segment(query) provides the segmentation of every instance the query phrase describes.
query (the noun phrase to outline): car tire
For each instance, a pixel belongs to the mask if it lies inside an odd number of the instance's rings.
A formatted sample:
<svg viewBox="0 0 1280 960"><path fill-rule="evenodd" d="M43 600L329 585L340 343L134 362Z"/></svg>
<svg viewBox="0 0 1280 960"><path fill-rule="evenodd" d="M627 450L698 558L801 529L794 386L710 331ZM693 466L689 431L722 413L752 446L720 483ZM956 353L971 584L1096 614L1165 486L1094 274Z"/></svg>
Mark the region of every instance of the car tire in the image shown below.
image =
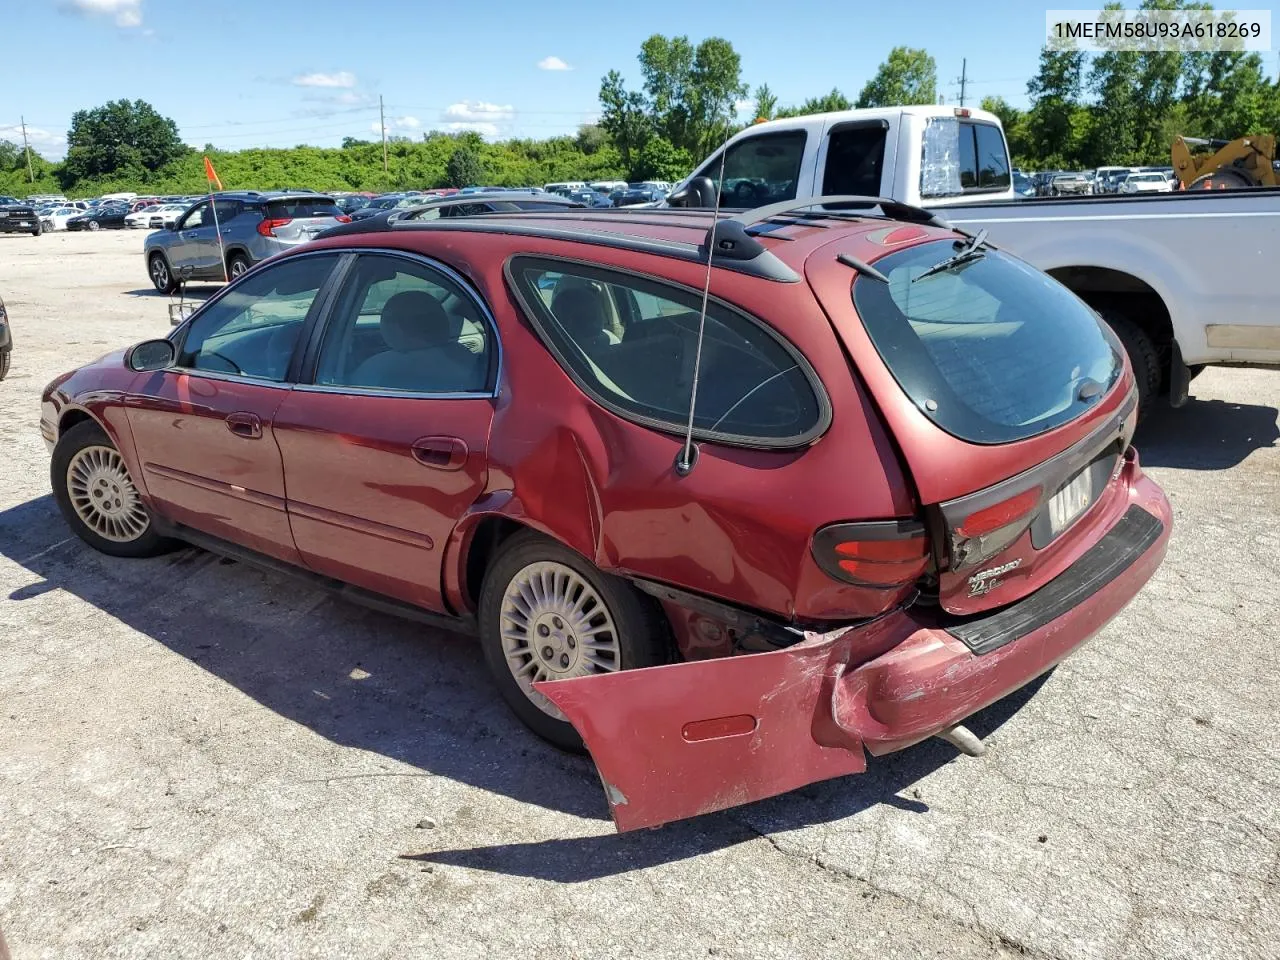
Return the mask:
<svg viewBox="0 0 1280 960"><path fill-rule="evenodd" d="M98 231L101 227L100 223L96 220L92 220L87 223L87 228L91 231Z"/></svg>
<svg viewBox="0 0 1280 960"><path fill-rule="evenodd" d="M1135 323L1123 315L1104 311L1102 317L1115 333L1129 357L1133 369L1139 397L1138 414L1139 420L1145 419L1150 413L1159 394L1162 378L1157 348L1150 336Z"/></svg>
<svg viewBox="0 0 1280 960"><path fill-rule="evenodd" d="M250 269L251 265L247 257L241 253L232 253L227 260L227 268L228 280L233 281Z"/></svg>
<svg viewBox="0 0 1280 960"><path fill-rule="evenodd" d="M44 230L44 225L43 221L37 220L36 224L31 235L34 237L40 237Z"/></svg>
<svg viewBox="0 0 1280 960"><path fill-rule="evenodd" d="M172 294L177 288L177 283L173 276L173 272L165 256L160 253L153 253L148 260L148 273L157 292L164 294Z"/></svg>
<svg viewBox="0 0 1280 960"><path fill-rule="evenodd" d="M55 444L50 467L53 493L60 510L74 533L97 551L113 556L136 558L153 556L171 549L175 545L156 531L152 516L133 483L121 455L103 429L95 421L83 421L66 431Z"/></svg>
<svg viewBox="0 0 1280 960"><path fill-rule="evenodd" d="M11 356L11 350L6 349L0 352L0 381L3 381L7 376L10 370Z"/></svg>
<svg viewBox="0 0 1280 960"><path fill-rule="evenodd" d="M542 738L566 751L583 752L583 743L576 729L542 696L528 686L535 679L551 679L660 665L671 661L673 647L669 625L656 602L621 579L602 572L579 555L551 539L530 531L515 535L502 544L486 572L481 591L478 614L482 651L502 698L522 722ZM614 663L605 669L587 663L586 644L579 642L585 629L595 637L595 663ZM532 603L520 593L532 582L543 584L539 599Z"/></svg>

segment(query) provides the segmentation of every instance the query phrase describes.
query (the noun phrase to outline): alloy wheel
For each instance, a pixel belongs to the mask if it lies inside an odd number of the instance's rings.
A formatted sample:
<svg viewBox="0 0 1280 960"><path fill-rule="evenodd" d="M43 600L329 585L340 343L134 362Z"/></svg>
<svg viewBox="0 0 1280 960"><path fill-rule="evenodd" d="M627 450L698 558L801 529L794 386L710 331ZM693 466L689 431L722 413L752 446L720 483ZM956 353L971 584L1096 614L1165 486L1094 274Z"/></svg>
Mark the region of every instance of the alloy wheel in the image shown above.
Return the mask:
<svg viewBox="0 0 1280 960"><path fill-rule="evenodd" d="M516 681L529 700L550 716L563 721L564 715L533 687L533 683L617 671L621 666L620 642L614 620L596 589L572 567L553 561L539 561L523 567L508 583L502 599L500 635L506 663Z"/></svg>
<svg viewBox="0 0 1280 960"><path fill-rule="evenodd" d="M165 291L169 285L169 276L167 264L162 257L157 256L152 259L151 270L154 285L158 290Z"/></svg>
<svg viewBox="0 0 1280 960"><path fill-rule="evenodd" d="M67 469L67 491L70 502L80 520L99 537L117 543L131 543L146 533L150 525L150 519L118 451L108 446L92 445L79 450L72 458Z"/></svg>

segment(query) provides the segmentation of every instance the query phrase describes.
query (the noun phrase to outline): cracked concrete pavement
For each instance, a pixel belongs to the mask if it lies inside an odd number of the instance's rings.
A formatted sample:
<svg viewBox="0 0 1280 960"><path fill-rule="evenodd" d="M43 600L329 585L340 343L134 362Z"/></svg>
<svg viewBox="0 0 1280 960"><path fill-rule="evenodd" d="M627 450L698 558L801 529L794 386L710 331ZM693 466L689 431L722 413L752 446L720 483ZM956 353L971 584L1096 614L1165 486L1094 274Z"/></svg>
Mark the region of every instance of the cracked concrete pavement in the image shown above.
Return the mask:
<svg viewBox="0 0 1280 960"><path fill-rule="evenodd" d="M498 704L473 643L348 605L276 577L190 549L151 561L113 561L71 539L49 496L46 452L37 429L38 393L52 376L120 345L168 331L166 300L149 292L138 232L0 238L0 291L11 312L16 344L11 377L0 385L0 924L15 960L156 957L843 957L1280 958L1280 745L1275 724L1280 678L1276 617L1280 563L1280 371L1210 369L1195 381L1189 407L1159 413L1137 437L1144 464L1172 496L1177 525L1168 558L1152 583L1102 634L1043 681L987 710L972 723L991 745L985 759L965 759L937 741L870 763L868 773L660 830L614 836L591 764L539 743Z"/></svg>

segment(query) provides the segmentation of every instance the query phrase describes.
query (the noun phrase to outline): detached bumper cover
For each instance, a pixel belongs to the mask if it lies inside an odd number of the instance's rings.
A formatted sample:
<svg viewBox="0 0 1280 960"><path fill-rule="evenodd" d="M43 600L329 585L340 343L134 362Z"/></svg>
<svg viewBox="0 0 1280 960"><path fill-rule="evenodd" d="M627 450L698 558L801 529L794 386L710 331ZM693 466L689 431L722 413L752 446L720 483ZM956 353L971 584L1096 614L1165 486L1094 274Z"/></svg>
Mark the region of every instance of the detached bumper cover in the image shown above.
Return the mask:
<svg viewBox="0 0 1280 960"><path fill-rule="evenodd" d="M1171 512L1163 493L1135 465L1128 511L1112 531L1068 571L1025 600L982 618L934 623L912 612L898 611L872 623L807 637L804 642L784 650L537 684L578 729L597 766L617 829L622 831L658 825L776 795L813 782L866 770L866 753L878 756L907 747L950 727L1043 674L1096 633L1134 597L1162 561L1171 529Z"/></svg>

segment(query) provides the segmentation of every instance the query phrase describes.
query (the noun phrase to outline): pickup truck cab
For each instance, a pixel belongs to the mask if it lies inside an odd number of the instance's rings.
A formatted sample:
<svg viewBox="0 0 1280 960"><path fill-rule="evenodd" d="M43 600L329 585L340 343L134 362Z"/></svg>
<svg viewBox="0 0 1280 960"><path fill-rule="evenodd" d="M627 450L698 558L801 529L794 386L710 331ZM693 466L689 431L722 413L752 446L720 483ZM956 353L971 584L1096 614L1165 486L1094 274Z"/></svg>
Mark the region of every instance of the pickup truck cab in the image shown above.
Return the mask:
<svg viewBox="0 0 1280 960"><path fill-rule="evenodd" d="M931 210L966 232L987 231L987 239L1053 276L1097 310L1121 338L1133 364L1145 413L1162 394L1176 407L1186 401L1190 381L1204 365L1242 363L1280 366L1280 317L1274 309L1273 251L1280 245L1280 189L1262 188L1128 195L1015 199L1008 150L998 117L984 111L942 106L908 106L821 114L760 123L739 132L675 188L665 204L680 207L712 207L724 166L720 206L749 208L795 198L846 195L889 198Z"/></svg>

